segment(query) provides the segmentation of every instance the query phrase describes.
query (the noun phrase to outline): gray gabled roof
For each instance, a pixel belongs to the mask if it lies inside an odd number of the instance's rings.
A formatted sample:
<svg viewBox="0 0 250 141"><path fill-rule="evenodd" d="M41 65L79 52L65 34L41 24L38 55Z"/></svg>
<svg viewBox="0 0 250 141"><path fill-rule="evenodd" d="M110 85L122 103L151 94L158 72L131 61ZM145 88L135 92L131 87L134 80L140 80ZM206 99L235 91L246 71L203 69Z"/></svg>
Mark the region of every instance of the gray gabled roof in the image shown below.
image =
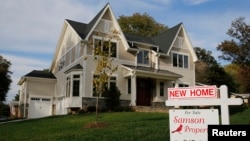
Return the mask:
<svg viewBox="0 0 250 141"><path fill-rule="evenodd" d="M152 39L159 47L162 52L167 53L169 50L171 46L171 45L173 42L182 24L183 23L179 23L179 24L159 34L153 37Z"/></svg>
<svg viewBox="0 0 250 141"><path fill-rule="evenodd" d="M75 21L67 19L66 20L73 28L82 39L86 39L85 38L91 30L94 25L97 21L105 9L106 7L109 3L107 3L99 12L88 24Z"/></svg>
<svg viewBox="0 0 250 141"><path fill-rule="evenodd" d="M76 65L65 71L65 73L68 73L72 71L79 70L83 70L83 67L79 64Z"/></svg>
<svg viewBox="0 0 250 141"><path fill-rule="evenodd" d="M88 29L87 31L89 25L84 23L79 22L70 20L68 19L66 19L66 20L77 33L82 39L84 39L88 33Z"/></svg>
<svg viewBox="0 0 250 141"><path fill-rule="evenodd" d="M53 73L47 71L39 70L34 70L30 72L23 77L34 77L45 78L56 79L56 78Z"/></svg>
<svg viewBox="0 0 250 141"><path fill-rule="evenodd" d="M44 70L34 70L25 75L21 77L21 78L18 83L18 85L20 85L25 81L27 77L40 78L45 78L49 79L56 80L56 78L54 74L48 71Z"/></svg>
<svg viewBox="0 0 250 141"><path fill-rule="evenodd" d="M141 43L148 44L150 45L159 47L159 51L163 53L167 53L169 50L182 24L183 23L179 23L179 24L157 35L153 37L146 37L133 34L129 33L124 33L124 35L127 41ZM86 37L89 33L98 20L105 9L108 5L110 3L107 3L103 8L103 9L99 11L99 12L88 24L75 21L67 19L67 21L81 38L83 39L87 38ZM134 46L130 46L131 48L135 48Z"/></svg>
<svg viewBox="0 0 250 141"><path fill-rule="evenodd" d="M136 42L148 44L156 46L158 45L151 39L153 38L141 36L129 33L124 33L125 37L127 41L131 41Z"/></svg>
<svg viewBox="0 0 250 141"><path fill-rule="evenodd" d="M146 72L150 74L156 74L160 75L169 76L177 78L179 78L183 77L182 75L172 72L168 70L156 69L151 67L137 66L123 64L123 66L127 67L136 71L142 71Z"/></svg>

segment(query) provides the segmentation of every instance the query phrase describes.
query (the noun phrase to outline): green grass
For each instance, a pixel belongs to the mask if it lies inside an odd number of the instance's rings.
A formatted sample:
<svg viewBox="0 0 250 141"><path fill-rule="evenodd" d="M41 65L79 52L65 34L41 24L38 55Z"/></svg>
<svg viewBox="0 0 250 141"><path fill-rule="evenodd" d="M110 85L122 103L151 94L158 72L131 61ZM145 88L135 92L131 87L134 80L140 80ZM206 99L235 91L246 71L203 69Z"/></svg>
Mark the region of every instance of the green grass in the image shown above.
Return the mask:
<svg viewBox="0 0 250 141"><path fill-rule="evenodd" d="M28 120L17 122L9 122L11 123L0 124L0 141L65 141L169 141L169 119L167 113L150 113L128 112L115 112L113 113L100 113L99 121L107 124L107 126L102 128L85 128L86 125L95 121L95 113L87 113L79 115L72 115L56 116L38 119ZM248 108L232 115L231 114L230 120L231 124L250 124L250 108Z"/></svg>

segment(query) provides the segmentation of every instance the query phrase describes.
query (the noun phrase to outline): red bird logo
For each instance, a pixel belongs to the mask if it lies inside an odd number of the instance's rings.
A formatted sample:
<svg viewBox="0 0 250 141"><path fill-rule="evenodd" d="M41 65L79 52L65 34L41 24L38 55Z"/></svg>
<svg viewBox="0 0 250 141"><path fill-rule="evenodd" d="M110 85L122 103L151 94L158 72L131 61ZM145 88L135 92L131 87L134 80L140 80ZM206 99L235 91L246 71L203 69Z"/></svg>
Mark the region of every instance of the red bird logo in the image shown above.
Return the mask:
<svg viewBox="0 0 250 141"><path fill-rule="evenodd" d="M182 129L183 125L181 123L177 128L177 129L172 131L171 133L175 133L176 132L180 133Z"/></svg>

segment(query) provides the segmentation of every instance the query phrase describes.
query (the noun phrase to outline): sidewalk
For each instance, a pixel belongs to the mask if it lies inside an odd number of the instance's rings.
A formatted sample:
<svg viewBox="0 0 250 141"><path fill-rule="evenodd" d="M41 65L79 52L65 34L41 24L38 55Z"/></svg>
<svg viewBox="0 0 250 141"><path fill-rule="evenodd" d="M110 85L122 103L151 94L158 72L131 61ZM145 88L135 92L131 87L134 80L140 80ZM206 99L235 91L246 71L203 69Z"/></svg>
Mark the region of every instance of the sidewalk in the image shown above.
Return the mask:
<svg viewBox="0 0 250 141"><path fill-rule="evenodd" d="M9 120L0 122L0 126L2 124L14 122L18 122L28 120L30 119L15 119L17 120L13 119L13 120Z"/></svg>

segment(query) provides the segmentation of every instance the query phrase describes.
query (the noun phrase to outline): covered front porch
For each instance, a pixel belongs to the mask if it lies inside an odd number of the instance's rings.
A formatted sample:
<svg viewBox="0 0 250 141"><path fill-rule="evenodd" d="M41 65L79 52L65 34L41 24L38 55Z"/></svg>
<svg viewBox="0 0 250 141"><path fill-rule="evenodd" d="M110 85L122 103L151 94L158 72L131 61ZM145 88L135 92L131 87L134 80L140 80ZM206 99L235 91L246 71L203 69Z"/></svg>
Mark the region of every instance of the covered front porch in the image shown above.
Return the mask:
<svg viewBox="0 0 250 141"><path fill-rule="evenodd" d="M133 106L147 106L160 107L164 106L165 101L167 98L167 89L175 86L177 81L180 77L181 79L182 75L166 70L154 69L154 68L139 66L123 65L124 72L123 74L126 79L128 79L128 87L130 87L131 95L131 101L130 105Z"/></svg>

